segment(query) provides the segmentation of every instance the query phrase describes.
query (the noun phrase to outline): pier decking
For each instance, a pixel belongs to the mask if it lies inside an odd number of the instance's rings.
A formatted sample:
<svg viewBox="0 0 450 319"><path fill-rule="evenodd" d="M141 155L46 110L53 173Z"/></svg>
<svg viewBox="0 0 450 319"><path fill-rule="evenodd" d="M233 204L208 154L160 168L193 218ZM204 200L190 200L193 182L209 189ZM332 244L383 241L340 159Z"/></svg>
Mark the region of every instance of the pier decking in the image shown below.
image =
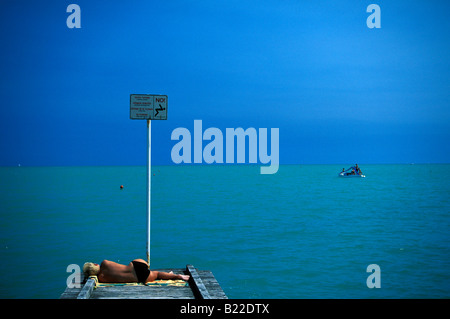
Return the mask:
<svg viewBox="0 0 450 319"><path fill-rule="evenodd" d="M139 285L131 286L95 287L95 280L89 279L79 288L71 288L67 287L60 297L60 299L228 299L217 281L211 271L199 270L190 265L186 265L186 269L157 269L157 271L169 272L172 271L177 274L186 274L191 276L187 286L183 287L175 286L151 286Z"/></svg>

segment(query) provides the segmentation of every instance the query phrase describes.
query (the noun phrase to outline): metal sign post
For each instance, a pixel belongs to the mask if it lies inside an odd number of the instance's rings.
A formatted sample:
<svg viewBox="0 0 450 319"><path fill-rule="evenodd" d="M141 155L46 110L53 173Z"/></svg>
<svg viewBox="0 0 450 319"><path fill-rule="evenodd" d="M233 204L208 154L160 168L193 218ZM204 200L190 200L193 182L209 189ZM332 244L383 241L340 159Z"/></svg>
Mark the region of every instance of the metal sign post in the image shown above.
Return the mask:
<svg viewBox="0 0 450 319"><path fill-rule="evenodd" d="M148 148L147 157L147 261L150 269L150 240L151 218L151 120L149 120L151 119L147 120L147 144Z"/></svg>
<svg viewBox="0 0 450 319"><path fill-rule="evenodd" d="M134 94L130 94L130 119L142 119L147 120L147 146L148 150L147 155L147 261L150 269L150 241L151 219L151 120L167 120L167 113L168 99L167 95Z"/></svg>

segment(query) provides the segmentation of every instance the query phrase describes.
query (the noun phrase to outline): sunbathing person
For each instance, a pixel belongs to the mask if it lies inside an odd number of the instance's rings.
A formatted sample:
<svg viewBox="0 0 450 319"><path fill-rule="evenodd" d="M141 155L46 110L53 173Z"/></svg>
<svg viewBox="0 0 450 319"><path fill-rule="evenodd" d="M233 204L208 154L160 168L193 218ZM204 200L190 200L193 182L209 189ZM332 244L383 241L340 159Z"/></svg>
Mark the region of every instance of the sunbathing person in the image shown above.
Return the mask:
<svg viewBox="0 0 450 319"><path fill-rule="evenodd" d="M89 276L97 276L99 282L108 283L130 283L135 282L144 283L151 282L157 279L172 280L179 279L187 281L191 276L175 274L172 272L169 273L156 271L151 271L148 267L148 263L141 259L135 259L127 265L120 264L104 259L100 265L90 262L84 263L83 270L86 278Z"/></svg>

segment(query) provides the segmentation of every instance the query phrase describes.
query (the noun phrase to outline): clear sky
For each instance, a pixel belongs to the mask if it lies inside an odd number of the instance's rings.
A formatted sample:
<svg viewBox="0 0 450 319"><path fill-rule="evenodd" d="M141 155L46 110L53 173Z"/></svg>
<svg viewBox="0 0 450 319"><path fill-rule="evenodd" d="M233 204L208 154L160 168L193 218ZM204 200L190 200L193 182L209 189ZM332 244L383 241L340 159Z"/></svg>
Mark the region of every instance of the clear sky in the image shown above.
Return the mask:
<svg viewBox="0 0 450 319"><path fill-rule="evenodd" d="M146 165L146 122L129 119L129 95L135 93L165 94L169 96L168 121L152 121L153 164L171 164L172 130L184 126L193 132L194 119L202 120L203 128L216 127L225 132L225 128L280 128L280 163L409 163L450 162L450 78L450 1L323 0L193 1L97 1L77 0L40 1L0 0L0 38L1 48L0 71L0 166L79 165ZM373 2L381 7L381 29L371 29L366 26L367 6ZM66 7L73 2L81 7L81 29L68 29Z"/></svg>

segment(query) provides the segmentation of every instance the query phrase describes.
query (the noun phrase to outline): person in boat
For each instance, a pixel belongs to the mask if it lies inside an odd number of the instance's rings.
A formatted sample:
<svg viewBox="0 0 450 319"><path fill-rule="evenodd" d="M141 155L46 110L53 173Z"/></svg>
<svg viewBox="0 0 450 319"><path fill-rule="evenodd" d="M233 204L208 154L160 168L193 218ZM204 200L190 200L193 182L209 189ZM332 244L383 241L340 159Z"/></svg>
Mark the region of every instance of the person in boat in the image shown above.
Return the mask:
<svg viewBox="0 0 450 319"><path fill-rule="evenodd" d="M355 165L355 166L357 174L360 175L362 175L362 173L359 167L358 168L358 164Z"/></svg>
<svg viewBox="0 0 450 319"><path fill-rule="evenodd" d="M110 283L134 283L132 282L144 283L151 282L157 279L171 280L178 279L188 281L190 277L189 275L181 275L177 274L150 270L147 262L142 259L135 259L127 265L120 264L104 259L100 265L95 263L90 262L84 263L83 270L86 278L89 276L97 276L99 282Z"/></svg>
<svg viewBox="0 0 450 319"><path fill-rule="evenodd" d="M351 175L353 173L349 172L346 172L345 168L344 167L341 174L345 176Z"/></svg>

